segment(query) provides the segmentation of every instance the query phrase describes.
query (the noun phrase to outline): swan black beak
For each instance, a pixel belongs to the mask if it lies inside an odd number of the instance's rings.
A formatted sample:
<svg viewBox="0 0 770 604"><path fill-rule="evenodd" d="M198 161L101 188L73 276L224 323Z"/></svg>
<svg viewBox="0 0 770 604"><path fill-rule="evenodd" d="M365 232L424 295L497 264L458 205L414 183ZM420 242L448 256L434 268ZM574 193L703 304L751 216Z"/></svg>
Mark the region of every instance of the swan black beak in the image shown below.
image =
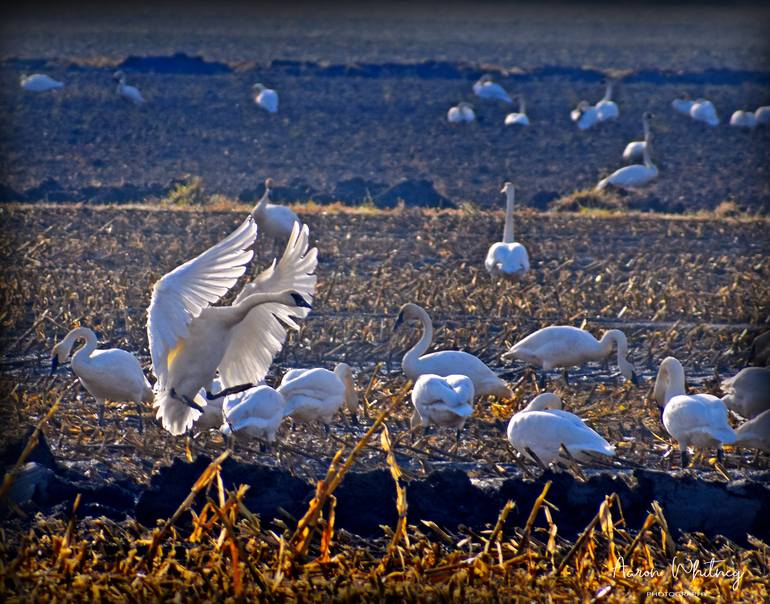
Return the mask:
<svg viewBox="0 0 770 604"><path fill-rule="evenodd" d="M640 382L638 377L636 373L634 372L632 372L631 377L631 381L634 386L639 386Z"/></svg>
<svg viewBox="0 0 770 604"><path fill-rule="evenodd" d="M302 308L308 308L308 309L312 308L310 304L299 294L292 292L291 295L295 303L295 306Z"/></svg>
<svg viewBox="0 0 770 604"><path fill-rule="evenodd" d="M403 316L403 312L399 313L399 314L395 323L393 331L395 332L400 327L403 322L404 318Z"/></svg>
<svg viewBox="0 0 770 604"><path fill-rule="evenodd" d="M49 376L53 376L56 372L57 369L59 365L59 360L58 355L54 355L52 358L51 364L51 368Z"/></svg>

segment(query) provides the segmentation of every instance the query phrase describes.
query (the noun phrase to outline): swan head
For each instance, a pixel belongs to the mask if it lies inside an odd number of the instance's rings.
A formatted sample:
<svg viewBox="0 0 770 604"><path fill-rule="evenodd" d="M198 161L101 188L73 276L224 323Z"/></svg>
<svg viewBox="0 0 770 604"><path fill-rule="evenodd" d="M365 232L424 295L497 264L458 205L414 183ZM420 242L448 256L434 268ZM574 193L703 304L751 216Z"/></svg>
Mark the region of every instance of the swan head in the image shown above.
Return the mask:
<svg viewBox="0 0 770 604"><path fill-rule="evenodd" d="M468 102L464 102L464 101L457 104L458 108L472 109L472 107Z"/></svg>
<svg viewBox="0 0 770 604"><path fill-rule="evenodd" d="M126 77L124 72L121 70L117 70L113 75L113 79L118 82L124 82Z"/></svg>
<svg viewBox="0 0 770 604"><path fill-rule="evenodd" d="M507 195L507 194L515 192L515 188L514 184L509 181L506 181L503 186L503 187L500 192Z"/></svg>
<svg viewBox="0 0 770 604"><path fill-rule="evenodd" d="M267 88L261 83L257 83L253 85L252 88L254 91L261 92L265 90Z"/></svg>
<svg viewBox="0 0 770 604"><path fill-rule="evenodd" d="M493 81L492 75L490 74L484 74L479 78L478 83L482 84Z"/></svg>
<svg viewBox="0 0 770 604"><path fill-rule="evenodd" d="M535 397L525 408L524 411L540 411L552 409L557 410L561 410L563 407L562 399L554 393L546 392Z"/></svg>
<svg viewBox="0 0 770 604"><path fill-rule="evenodd" d="M413 303L406 303L401 307L394 328L395 332L405 320L414 319L419 319L425 311L420 307Z"/></svg>
<svg viewBox="0 0 770 604"><path fill-rule="evenodd" d="M643 119L647 121L649 121L653 120L655 116L654 115L652 112L648 111L646 111L643 115Z"/></svg>
<svg viewBox="0 0 770 604"><path fill-rule="evenodd" d="M274 184L272 178L269 177L265 179L264 183L266 191L268 191L272 190Z"/></svg>

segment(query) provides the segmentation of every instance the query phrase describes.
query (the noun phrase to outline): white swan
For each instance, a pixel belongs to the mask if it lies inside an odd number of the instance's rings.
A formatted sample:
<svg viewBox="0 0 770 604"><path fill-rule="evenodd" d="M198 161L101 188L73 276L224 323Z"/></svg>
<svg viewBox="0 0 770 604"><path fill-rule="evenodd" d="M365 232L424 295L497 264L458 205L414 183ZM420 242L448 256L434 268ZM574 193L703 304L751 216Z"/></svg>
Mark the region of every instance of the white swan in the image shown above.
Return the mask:
<svg viewBox="0 0 770 604"><path fill-rule="evenodd" d="M58 365L65 362L72 356L71 367L83 386L97 400L98 417L100 426L104 421L104 401L123 402L148 403L153 401L153 392L151 386L143 372L140 363L132 353L117 348L97 350L97 340L93 331L85 327L78 327L70 331L63 340L55 345L52 352L52 361L51 376L55 373ZM81 339L85 344L71 356L73 346ZM142 413L139 404L140 431Z"/></svg>
<svg viewBox="0 0 770 604"><path fill-rule="evenodd" d="M262 439L268 443L273 443L284 416L284 399L276 389L263 384L241 393L227 396L223 406L224 421L220 416L220 431L226 436L245 436Z"/></svg>
<svg viewBox="0 0 770 604"><path fill-rule="evenodd" d="M658 169L653 163L651 159L652 133L648 131L646 143L642 151L644 164L632 164L619 169L600 181L596 186L596 190L603 190L609 185L621 188L635 188L645 186L657 178L658 174Z"/></svg>
<svg viewBox="0 0 770 604"><path fill-rule="evenodd" d="M415 409L415 414L412 419L412 427L416 427L418 423L425 427L433 425L461 430L464 426L468 417L472 415L475 392L472 380L464 375L449 375L445 377L432 374L423 374L416 380L411 395L411 399Z"/></svg>
<svg viewBox="0 0 770 604"><path fill-rule="evenodd" d="M254 102L260 107L270 113L274 113L278 112L279 98L278 94L275 90L265 87L261 82L253 85Z"/></svg>
<svg viewBox="0 0 770 604"><path fill-rule="evenodd" d="M596 107L589 104L588 101L582 100L574 110L570 114L572 121L576 122L579 129L584 130L588 129L600 122L599 113Z"/></svg>
<svg viewBox="0 0 770 604"><path fill-rule="evenodd" d="M744 423L735 430L736 438L735 445L759 449L766 452L770 452L770 410L763 412L752 419Z"/></svg>
<svg viewBox="0 0 770 604"><path fill-rule="evenodd" d="M64 83L56 80L45 74L34 74L27 76L22 76L20 83L22 89L32 92L44 92L63 88Z"/></svg>
<svg viewBox="0 0 770 604"><path fill-rule="evenodd" d="M502 242L496 242L489 249L485 261L485 267L493 278L500 277L511 279L517 279L524 275L529 269L530 265L527 250L523 245L514 241L514 219L513 215L515 196L515 186L507 181L500 193L506 194L506 208L504 232Z"/></svg>
<svg viewBox="0 0 770 604"><path fill-rule="evenodd" d="M265 179L265 189L264 193L252 211L251 215L258 225L261 232L267 237L280 242L285 241L291 234L295 224L299 224L300 221L296 213L286 206L270 203L270 198L273 182L271 178Z"/></svg>
<svg viewBox="0 0 770 604"><path fill-rule="evenodd" d="M754 112L741 110L736 110L731 116L729 126L751 129L755 128L758 124L758 121Z"/></svg>
<svg viewBox="0 0 770 604"><path fill-rule="evenodd" d="M457 105L450 108L447 114L447 120L451 123L461 123L465 122L469 123L475 121L475 114L471 105L465 102L462 102Z"/></svg>
<svg viewBox="0 0 770 604"><path fill-rule="evenodd" d="M659 406L663 408L662 419L667 432L679 443L683 468L690 464L687 448L691 446L698 449L718 448L720 459L722 455L721 444L733 444L737 436L728 423L727 409L721 399L708 394L687 395L685 389L685 374L681 364L675 357L666 357L660 365L654 386L653 395Z"/></svg>
<svg viewBox="0 0 770 604"><path fill-rule="evenodd" d="M135 105L141 105L146 102L139 90L135 86L127 85L126 82L126 75L121 71L116 71L112 78L118 82L116 92L121 96Z"/></svg>
<svg viewBox="0 0 770 604"><path fill-rule="evenodd" d="M225 388L220 378L216 378L209 384L208 388L200 388L199 395L196 400L200 399L206 401L203 411L194 424L195 428L201 430L220 429L223 419L223 410L224 402L227 397L221 396L211 399L207 399L206 393L221 392Z"/></svg>
<svg viewBox="0 0 770 604"><path fill-rule="evenodd" d="M770 124L770 106L762 106L755 110L754 114L756 119L759 124L765 125Z"/></svg>
<svg viewBox="0 0 770 604"><path fill-rule="evenodd" d="M479 79L473 86L473 91L475 95L483 99L498 100L510 104L513 102L510 96L501 85L500 85L492 81L492 75L486 74Z"/></svg>
<svg viewBox="0 0 770 604"><path fill-rule="evenodd" d="M564 368L566 378L566 369L573 366L579 366L590 361L599 361L608 357L613 351L614 346L617 350L617 363L623 376L635 383L637 379L633 366L627 360L628 347L626 336L622 331L615 329L605 331L599 341L590 332L571 326L550 326L534 332L517 343L507 352L500 357L504 361L517 359L541 367L544 373L555 368ZM544 381L544 374L540 382Z"/></svg>
<svg viewBox="0 0 770 604"><path fill-rule="evenodd" d="M615 455L615 449L601 436L582 421L578 416L562 410L562 400L555 394L547 392L537 396L521 411L513 415L508 425L507 432L508 439L514 449L530 460L535 461L526 449L531 450L544 465L566 458L561 449L562 444L576 461L591 461L591 453L611 457Z"/></svg>
<svg viewBox="0 0 770 604"><path fill-rule="evenodd" d="M727 408L747 419L753 418L765 411L770 410L770 369L758 367L748 367L743 369L734 376L723 381L721 385L722 390L727 393L721 398Z"/></svg>
<svg viewBox="0 0 770 604"><path fill-rule="evenodd" d="M605 94L601 100L595 105L599 121L605 121L618 118L620 112L617 104L612 100L613 84L609 78L602 81L606 84L606 89Z"/></svg>
<svg viewBox="0 0 770 604"><path fill-rule="evenodd" d="M305 263L315 268L315 254L309 264L296 250L289 256L296 262L291 266L273 265L244 288L232 306L211 306L222 298L245 272L252 255L257 228L250 216L225 239L162 277L154 286L148 316L147 328L154 373L157 377L154 404L165 428L175 435L183 434L201 414L205 401L195 402L199 389L213 380L217 371L230 392L242 390L263 378L276 352L281 349L286 329L282 322L289 317L289 327L296 326L290 318L310 305L294 282L303 283L311 271L306 269ZM303 241L308 240L305 227ZM292 243L290 239L285 259Z"/></svg>
<svg viewBox="0 0 770 604"><path fill-rule="evenodd" d="M682 93L680 97L672 101L671 105L675 111L683 115L690 116L690 111L694 103L687 93Z"/></svg>
<svg viewBox="0 0 770 604"><path fill-rule="evenodd" d="M344 378L352 370L346 363L338 363L333 372L323 368L303 369L294 369L287 372L284 376L277 390L283 397L285 401L283 415L299 422L321 421L325 425L330 424L334 416L348 401L346 386L349 382Z"/></svg>
<svg viewBox="0 0 770 604"><path fill-rule="evenodd" d="M628 143L623 153L623 159L629 162L643 160L644 158L644 150L651 137L650 126L650 121L654 118L653 114L649 112L645 112L642 117L644 136L644 141L635 141Z"/></svg>
<svg viewBox="0 0 770 604"><path fill-rule="evenodd" d="M515 97L519 102L518 112L509 113L505 118L504 125L512 125L529 126L530 122L528 117L526 114L526 107L524 99L522 95L518 95Z"/></svg>
<svg viewBox="0 0 770 604"><path fill-rule="evenodd" d="M510 388L485 364L478 357L462 351L443 351L425 354L431 344L433 333L433 327L430 317L424 309L413 303L407 303L401 307L394 329L399 327L404 320L415 319L419 320L423 327L423 336L402 358L402 369L407 377L415 381L423 374L432 374L443 376L458 374L467 376L472 379L476 396L492 395L506 399L512 395Z"/></svg>
<svg viewBox="0 0 770 604"><path fill-rule="evenodd" d="M693 102L690 111L690 117L696 120L704 122L713 127L719 125L719 119L717 115L716 110L712 102L705 99L699 98Z"/></svg>

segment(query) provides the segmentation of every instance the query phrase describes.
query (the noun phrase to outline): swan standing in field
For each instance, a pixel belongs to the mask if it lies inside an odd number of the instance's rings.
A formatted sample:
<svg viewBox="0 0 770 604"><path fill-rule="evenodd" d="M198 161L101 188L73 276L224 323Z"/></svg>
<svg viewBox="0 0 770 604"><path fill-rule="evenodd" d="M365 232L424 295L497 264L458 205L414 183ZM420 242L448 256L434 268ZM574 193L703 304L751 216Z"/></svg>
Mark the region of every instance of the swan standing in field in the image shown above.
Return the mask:
<svg viewBox="0 0 770 604"><path fill-rule="evenodd" d="M336 413L344 406L350 405L350 393L348 389L352 384L352 369L345 363L337 363L333 372L323 368L303 369L294 369L289 371L284 375L280 385L277 390L285 400L283 415L299 422L321 421L327 428Z"/></svg>
<svg viewBox="0 0 770 604"><path fill-rule="evenodd" d="M651 153L652 135L648 130L644 147L642 151L644 164L634 164L626 166L617 170L604 179L600 180L596 187L597 190L603 190L609 185L621 188L635 188L645 186L657 178L658 174L658 170L651 160Z"/></svg>
<svg viewBox="0 0 770 604"><path fill-rule="evenodd" d="M220 415L220 431L226 436L245 436L253 438L259 438L271 444L275 441L276 434L282 422L284 415L284 399L278 391L271 387L263 384L250 389L242 393L226 396L223 407L224 421Z"/></svg>
<svg viewBox="0 0 770 604"><path fill-rule="evenodd" d="M455 106L451 107L448 111L447 116L447 120L451 123L461 123L465 122L469 123L475 121L475 114L470 104L462 102Z"/></svg>
<svg viewBox="0 0 770 604"><path fill-rule="evenodd" d="M445 377L432 374L423 374L416 380L411 395L411 399L415 409L412 419L412 429L419 424L426 428L432 425L456 429L458 436L473 411L473 402L475 395L472 379L464 375L449 375Z"/></svg>
<svg viewBox="0 0 770 604"><path fill-rule="evenodd" d="M727 393L721 398L727 408L738 414L743 418L750 419L770 409L770 369L758 367L746 367L734 376L723 381L721 385L722 390Z"/></svg>
<svg viewBox="0 0 770 604"><path fill-rule="evenodd" d="M629 162L643 160L644 158L644 151L651 137L650 126L650 121L654 118L653 114L649 112L645 112L642 117L644 136L644 141L635 141L628 143L623 153L623 159Z"/></svg>
<svg viewBox="0 0 770 604"><path fill-rule="evenodd" d="M270 113L274 113L278 112L279 98L278 94L275 90L265 87L261 82L253 85L254 102L260 107Z"/></svg>
<svg viewBox="0 0 770 604"><path fill-rule="evenodd" d="M288 239L291 234L295 224L300 224L299 218L294 211L287 207L282 205L270 203L270 199L273 183L271 178L265 179L265 189L264 193L250 214L257 224L262 234L276 242L282 242Z"/></svg>
<svg viewBox="0 0 770 604"><path fill-rule="evenodd" d="M567 382L567 367L580 366L587 362L604 360L612 353L613 348L617 348L617 362L622 376L636 384L637 379L633 366L627 361L628 348L626 336L622 331L615 329L605 331L599 341L590 332L571 326L550 326L534 332L517 343L507 352L500 357L504 361L517 359L542 368L541 384L545 384L545 373L554 368L563 368L565 380Z"/></svg>
<svg viewBox="0 0 770 604"><path fill-rule="evenodd" d="M685 389L685 374L681 364L675 357L667 357L661 363L654 386L653 395L658 405L663 408L662 419L667 432L678 442L681 454L682 468L689 466L688 446L698 449L717 448L720 460L723 455L721 445L735 443L736 435L728 422L727 410L721 399L708 394L687 395Z"/></svg>
<svg viewBox="0 0 770 604"><path fill-rule="evenodd" d="M506 195L506 209L504 230L502 242L495 243L489 248L485 263L486 269L493 278L502 277L508 279L517 279L524 275L529 269L530 265L527 250L523 245L514 241L514 219L513 215L515 196L515 188L512 183L506 182L501 192Z"/></svg>
<svg viewBox="0 0 770 604"><path fill-rule="evenodd" d="M694 102L687 93L683 93L680 97L674 100L671 104L674 110L679 113L686 116L690 117L690 111L692 107Z"/></svg>
<svg viewBox="0 0 770 604"><path fill-rule="evenodd" d="M754 338L750 351L749 362L759 366L767 366L770 362L770 331L767 331Z"/></svg>
<svg viewBox="0 0 770 604"><path fill-rule="evenodd" d="M423 374L433 374L446 377L446 376L458 374L467 376L472 380L476 396L493 395L502 398L509 398L512 394L510 388L485 364L475 356L463 351L442 351L426 354L432 340L433 330L431 319L424 309L413 303L406 303L400 310L394 330L398 328L404 320L415 319L421 322L423 329L423 336L402 358L402 370L408 378L415 381Z"/></svg>
<svg viewBox="0 0 770 604"><path fill-rule="evenodd" d="M44 92L63 88L64 83L56 80L45 74L34 74L27 76L22 76L20 83L22 89L31 92Z"/></svg>
<svg viewBox="0 0 770 604"><path fill-rule="evenodd" d="M759 124L754 112L741 110L737 110L731 116L729 124L730 126L751 129L753 129Z"/></svg>
<svg viewBox="0 0 770 604"><path fill-rule="evenodd" d="M690 116L697 121L702 121L713 127L719 125L719 119L717 115L716 110L712 102L706 99L698 98L693 104L690 110Z"/></svg>
<svg viewBox="0 0 770 604"><path fill-rule="evenodd" d="M770 410L761 413L752 419L744 423L735 430L736 436L735 445L758 449L766 452L770 452Z"/></svg>
<svg viewBox="0 0 770 604"><path fill-rule="evenodd" d="M588 129L600 122L598 111L596 107L589 104L588 101L582 100L570 114L572 121L576 122L579 129L584 130Z"/></svg>
<svg viewBox="0 0 770 604"><path fill-rule="evenodd" d="M582 421L578 416L563 410L562 400L555 394L547 392L537 396L521 411L513 415L508 425L507 432L508 439L514 449L530 460L535 461L526 449L531 450L544 465L564 459L561 449L562 444L576 461L591 461L591 454L597 454L611 457L615 455L615 449L601 436Z"/></svg>
<svg viewBox="0 0 770 604"><path fill-rule="evenodd" d="M498 100L510 104L513 102L510 96L501 85L500 85L492 81L492 75L486 74L479 79L473 86L473 91L475 95L483 99Z"/></svg>
<svg viewBox="0 0 770 604"><path fill-rule="evenodd" d="M146 102L139 90L135 86L127 85L126 82L126 77L123 71L118 71L113 74L113 79L118 82L116 90L117 94L129 101L135 105L141 105Z"/></svg>
<svg viewBox="0 0 770 604"><path fill-rule="evenodd" d="M210 398L245 390L264 377L275 353L283 344L286 329L280 320L302 312L309 304L297 286L292 285L297 275L292 267L273 266L247 285L231 306L214 306L235 284L244 273L253 255L252 247L257 235L256 223L249 216L235 231L203 253L166 274L154 285L148 315L147 328L154 373L157 377L154 405L165 429L176 435L184 433L201 414L205 403L198 395L200 388L214 379L218 370L226 389ZM304 279L308 271L303 269L299 275ZM303 263L306 258L298 258L297 263Z"/></svg>
<svg viewBox="0 0 770 604"><path fill-rule="evenodd" d="M755 110L754 114L756 119L759 124L765 125L770 124L770 106L762 106Z"/></svg>
<svg viewBox="0 0 770 604"><path fill-rule="evenodd" d="M613 84L609 78L602 81L606 84L606 89L605 94L601 100L595 105L599 121L606 121L611 119L615 119L619 117L619 109L617 104L612 100Z"/></svg>
<svg viewBox="0 0 770 604"><path fill-rule="evenodd" d="M505 118L504 125L512 125L529 126L530 122L528 117L526 114L526 107L524 99L522 95L518 95L515 97L518 101L519 106L518 108L518 112L509 113Z"/></svg>
<svg viewBox="0 0 770 604"><path fill-rule="evenodd" d="M59 363L64 363L72 356L71 367L86 390L96 399L99 424L103 426L105 401L122 402L134 402L138 404L140 432L143 430L141 403L148 403L153 401L152 387L143 373L140 363L132 353L117 348L97 350L97 339L93 331L85 327L78 327L70 331L63 340L55 345L52 352L51 376L55 373ZM73 346L81 339L85 344L71 356Z"/></svg>

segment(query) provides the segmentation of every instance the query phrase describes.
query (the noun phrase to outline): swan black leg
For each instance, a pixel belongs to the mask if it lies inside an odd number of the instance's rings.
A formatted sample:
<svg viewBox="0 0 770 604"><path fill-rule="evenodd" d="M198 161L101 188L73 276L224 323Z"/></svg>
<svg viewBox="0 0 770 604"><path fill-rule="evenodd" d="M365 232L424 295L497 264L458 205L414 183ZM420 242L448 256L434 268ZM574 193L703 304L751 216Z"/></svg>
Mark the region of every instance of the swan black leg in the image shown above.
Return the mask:
<svg viewBox="0 0 770 604"><path fill-rule="evenodd" d="M141 403L137 403L138 433L142 435L144 431L143 422L143 407Z"/></svg>
<svg viewBox="0 0 770 604"><path fill-rule="evenodd" d="M567 368L563 368L562 373L564 381L566 385L569 385L569 379L568 372Z"/></svg>
<svg viewBox="0 0 770 604"><path fill-rule="evenodd" d="M356 413L352 413L351 416L351 422L354 426L358 426L359 425L359 421L358 417Z"/></svg>
<svg viewBox="0 0 770 604"><path fill-rule="evenodd" d="M720 446L717 451L717 460L720 464L724 464L724 452L722 448Z"/></svg>
<svg viewBox="0 0 770 604"><path fill-rule="evenodd" d="M541 370L539 379L538 383L540 390L545 390L547 381L547 373L544 369L542 370Z"/></svg>
<svg viewBox="0 0 770 604"><path fill-rule="evenodd" d="M681 457L681 461L682 469L685 469L689 467L690 461L690 457L687 451L686 447L681 449L680 453Z"/></svg>
<svg viewBox="0 0 770 604"><path fill-rule="evenodd" d="M104 401L98 401L97 408L98 426L104 426L105 424L104 415L105 417L105 405Z"/></svg>

